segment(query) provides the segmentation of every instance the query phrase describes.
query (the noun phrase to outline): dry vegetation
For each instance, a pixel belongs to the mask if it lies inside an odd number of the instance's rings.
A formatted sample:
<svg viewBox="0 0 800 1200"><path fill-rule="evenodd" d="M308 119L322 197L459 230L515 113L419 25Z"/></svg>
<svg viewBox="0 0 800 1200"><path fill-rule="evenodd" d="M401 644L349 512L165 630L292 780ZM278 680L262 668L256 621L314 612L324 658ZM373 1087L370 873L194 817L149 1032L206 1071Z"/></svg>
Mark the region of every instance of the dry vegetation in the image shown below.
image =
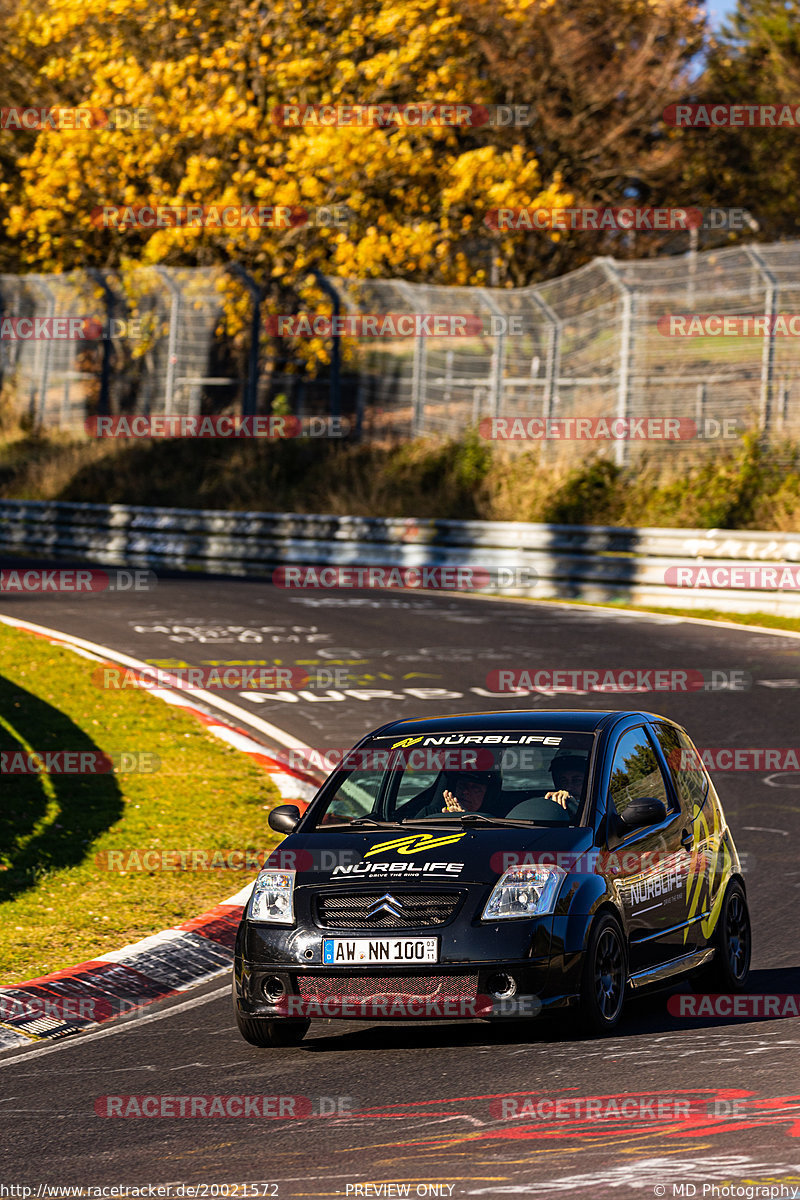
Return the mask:
<svg viewBox="0 0 800 1200"><path fill-rule="evenodd" d="M213 508L234 511L285 511L384 516L691 527L754 528L790 531L800 528L800 448L789 443L765 446L754 434L733 442L696 447L689 458L685 446L662 446L637 454L631 466L617 467L609 455L593 454L577 465L551 449L512 449L491 444L469 432L459 442L416 441L397 445L327 441L251 442L202 441L96 442L63 433L26 432L7 423L0 427L0 497Z"/></svg>

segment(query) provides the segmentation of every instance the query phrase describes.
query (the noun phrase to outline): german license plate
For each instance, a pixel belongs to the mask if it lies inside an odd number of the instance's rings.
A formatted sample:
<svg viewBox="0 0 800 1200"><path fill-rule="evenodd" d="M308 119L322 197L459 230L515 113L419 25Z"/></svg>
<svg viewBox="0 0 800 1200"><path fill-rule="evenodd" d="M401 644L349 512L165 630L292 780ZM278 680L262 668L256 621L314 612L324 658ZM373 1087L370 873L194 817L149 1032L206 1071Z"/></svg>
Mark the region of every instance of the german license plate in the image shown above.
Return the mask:
<svg viewBox="0 0 800 1200"><path fill-rule="evenodd" d="M328 965L363 965L379 963L434 963L438 961L438 939L432 938L343 939L323 938L323 964Z"/></svg>

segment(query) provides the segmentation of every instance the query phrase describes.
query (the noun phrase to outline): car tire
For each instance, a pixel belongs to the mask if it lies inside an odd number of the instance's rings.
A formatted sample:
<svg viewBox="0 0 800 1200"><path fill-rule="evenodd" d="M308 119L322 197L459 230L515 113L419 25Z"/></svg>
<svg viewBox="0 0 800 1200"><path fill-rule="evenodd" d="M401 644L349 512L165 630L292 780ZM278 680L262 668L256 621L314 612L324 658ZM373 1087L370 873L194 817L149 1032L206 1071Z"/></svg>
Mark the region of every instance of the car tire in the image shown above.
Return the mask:
<svg viewBox="0 0 800 1200"><path fill-rule="evenodd" d="M300 1043L308 1029L311 1021L281 1020L273 1020L261 1018L247 1018L237 1014L237 1026L242 1037L250 1044L261 1048L294 1046Z"/></svg>
<svg viewBox="0 0 800 1200"><path fill-rule="evenodd" d="M242 1037L250 1044L261 1048L293 1046L299 1044L310 1027L310 1020L274 1019L243 1016L239 1011L234 982L233 991L233 1007L237 1028Z"/></svg>
<svg viewBox="0 0 800 1200"><path fill-rule="evenodd" d="M729 883L722 905L718 921L711 942L715 950L714 958L699 976L705 989L726 993L741 991L746 985L749 972L752 946L749 911L743 886L735 879Z"/></svg>
<svg viewBox="0 0 800 1200"><path fill-rule="evenodd" d="M627 967L624 935L618 921L608 913L601 913L592 925L584 960L580 997L581 1022L585 1031L590 1034L608 1034L617 1026L622 1013L627 982Z"/></svg>

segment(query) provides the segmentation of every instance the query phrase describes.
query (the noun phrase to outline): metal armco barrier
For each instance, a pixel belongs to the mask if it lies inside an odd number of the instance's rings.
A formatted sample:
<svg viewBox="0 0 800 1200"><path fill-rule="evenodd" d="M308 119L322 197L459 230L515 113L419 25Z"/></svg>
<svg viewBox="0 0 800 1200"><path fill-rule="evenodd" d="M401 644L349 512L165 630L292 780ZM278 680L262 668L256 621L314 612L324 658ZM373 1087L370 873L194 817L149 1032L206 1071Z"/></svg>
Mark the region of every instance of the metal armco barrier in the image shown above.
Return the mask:
<svg viewBox="0 0 800 1200"><path fill-rule="evenodd" d="M541 599L578 599L602 604L616 601L681 608L710 608L732 612L758 612L800 617L800 534L743 531L547 525L528 523L379 518L250 512L242 513L155 507L31 501L0 501L0 554L13 559L18 556L101 563L121 566L199 570L237 577L269 577L274 567L293 565L463 566L516 569L535 572L535 585L502 587L499 593ZM758 565L777 568L773 578L784 576L781 586L756 582L743 587L675 587L664 583L669 567L752 568Z"/></svg>

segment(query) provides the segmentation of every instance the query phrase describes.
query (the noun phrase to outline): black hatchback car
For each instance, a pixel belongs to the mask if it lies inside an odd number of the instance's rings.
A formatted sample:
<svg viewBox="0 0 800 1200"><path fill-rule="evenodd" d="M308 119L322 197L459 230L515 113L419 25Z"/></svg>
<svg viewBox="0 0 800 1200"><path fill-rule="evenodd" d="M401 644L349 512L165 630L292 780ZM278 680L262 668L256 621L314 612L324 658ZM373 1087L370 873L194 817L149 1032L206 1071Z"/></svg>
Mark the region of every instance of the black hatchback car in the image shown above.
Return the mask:
<svg viewBox="0 0 800 1200"><path fill-rule="evenodd" d="M520 1018L571 1007L585 1030L608 1033L620 1019L625 995L699 972L717 992L742 989L750 964L750 923L740 862L714 786L685 730L664 717L644 712L506 711L393 722L369 734L345 757L301 815L298 805L280 805L269 814L271 828L289 834L256 878L236 939L233 996L237 1025L244 1039L261 1047L299 1042L314 1017L371 1020Z"/></svg>

